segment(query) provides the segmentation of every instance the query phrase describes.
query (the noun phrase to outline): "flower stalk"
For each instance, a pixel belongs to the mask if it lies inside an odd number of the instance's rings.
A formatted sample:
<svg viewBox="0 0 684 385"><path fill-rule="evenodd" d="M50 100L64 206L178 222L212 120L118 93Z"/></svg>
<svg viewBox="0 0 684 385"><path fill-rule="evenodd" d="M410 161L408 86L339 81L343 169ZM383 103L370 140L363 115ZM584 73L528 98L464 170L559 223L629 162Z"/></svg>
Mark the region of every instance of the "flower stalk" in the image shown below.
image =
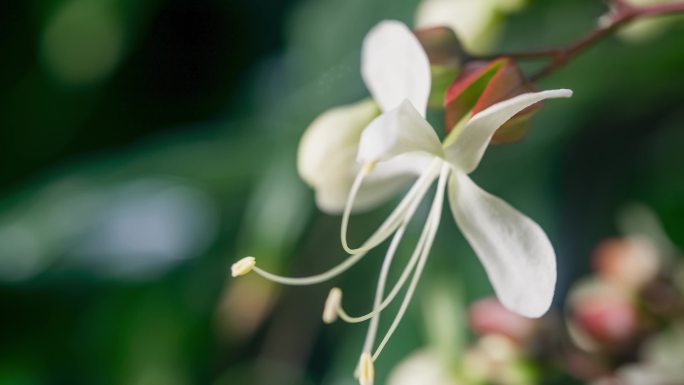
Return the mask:
<svg viewBox="0 0 684 385"><path fill-rule="evenodd" d="M611 36L623 27L636 20L650 17L670 15L684 13L684 2L678 2L645 6L635 6L623 0L610 0L611 10L601 18L597 28L587 33L567 46L546 48L547 49L530 50L515 52L501 52L490 55L469 55L468 60L483 60L487 61L502 57L509 57L519 61L542 60L550 60L550 63L529 77L530 82L535 82L547 77L565 66L576 57L606 38Z"/></svg>

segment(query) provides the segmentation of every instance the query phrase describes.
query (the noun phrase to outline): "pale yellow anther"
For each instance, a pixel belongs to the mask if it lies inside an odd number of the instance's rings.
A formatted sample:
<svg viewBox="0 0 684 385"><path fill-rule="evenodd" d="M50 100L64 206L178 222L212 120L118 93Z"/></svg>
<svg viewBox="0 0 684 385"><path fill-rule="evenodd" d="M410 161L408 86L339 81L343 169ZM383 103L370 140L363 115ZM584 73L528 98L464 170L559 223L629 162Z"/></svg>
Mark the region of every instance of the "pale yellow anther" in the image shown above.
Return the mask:
<svg viewBox="0 0 684 385"><path fill-rule="evenodd" d="M370 353L364 352L361 356L358 371L358 378L360 385L373 385L374 381L374 365L372 357Z"/></svg>
<svg viewBox="0 0 684 385"><path fill-rule="evenodd" d="M256 264L256 261L254 257L249 256L242 259L235 263L231 267L231 271L232 277L236 277L240 276L245 275L252 271Z"/></svg>
<svg viewBox="0 0 684 385"><path fill-rule="evenodd" d="M340 307L342 299L342 290L336 287L330 290L330 292L326 300L324 309L322 317L324 323L330 324L336 321L338 317L338 310Z"/></svg>
<svg viewBox="0 0 684 385"><path fill-rule="evenodd" d="M371 173L375 166L377 162L376 161L372 161L365 164L364 165L362 171L365 176L369 175Z"/></svg>

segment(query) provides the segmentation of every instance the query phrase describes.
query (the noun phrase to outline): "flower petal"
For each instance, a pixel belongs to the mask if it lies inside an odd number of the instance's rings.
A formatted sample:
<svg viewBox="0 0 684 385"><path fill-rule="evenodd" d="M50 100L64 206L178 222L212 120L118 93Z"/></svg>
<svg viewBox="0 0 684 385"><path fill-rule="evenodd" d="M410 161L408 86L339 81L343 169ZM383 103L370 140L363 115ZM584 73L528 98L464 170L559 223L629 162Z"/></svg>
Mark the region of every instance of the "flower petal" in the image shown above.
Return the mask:
<svg viewBox="0 0 684 385"><path fill-rule="evenodd" d="M480 189L464 172L454 169L449 185L449 199L452 212L456 221L464 235L482 262L497 295L502 304L510 310L528 317L538 317L544 314L550 307L554 292L556 280L556 262L554 250L548 238L539 225L500 199Z"/></svg>
<svg viewBox="0 0 684 385"><path fill-rule="evenodd" d="M371 122L361 135L357 160L362 164L387 160L398 155L413 152L422 152L442 157L443 151L438 136L430 125L416 110L408 100L404 100L397 108L384 113Z"/></svg>
<svg viewBox="0 0 684 385"><path fill-rule="evenodd" d="M320 184L332 174L355 174L355 163L354 158L356 154L361 134L366 126L380 113L376 104L372 100L368 99L357 103L328 110L315 119L306 130L299 144L297 159L299 175L311 186L315 187ZM347 169L346 173L340 169Z"/></svg>
<svg viewBox="0 0 684 385"><path fill-rule="evenodd" d="M430 65L427 56L417 38L407 26L400 22L390 20L379 23L368 33L363 43L362 56L362 76L373 97L384 112L395 108L407 98L424 117L426 111L431 83Z"/></svg>
<svg viewBox="0 0 684 385"><path fill-rule="evenodd" d="M352 211L356 213L370 210L395 195L415 178L427 169L433 157L418 153L411 153L398 156L386 161L378 163L369 175L365 178L356 197ZM327 178L323 179L315 186L317 206L323 211L330 214L338 214L343 212L358 168L348 166L356 164L354 157L357 153L349 153L346 158L340 157L340 166L334 168L339 171L332 171Z"/></svg>
<svg viewBox="0 0 684 385"><path fill-rule="evenodd" d="M454 165L467 173L472 172L478 165L494 133L500 127L519 112L532 105L545 99L567 97L572 96L572 90L559 89L532 93L526 93L496 104L484 110L472 117L464 127L458 132L451 132L457 136L454 142L446 146L445 151L447 160Z"/></svg>

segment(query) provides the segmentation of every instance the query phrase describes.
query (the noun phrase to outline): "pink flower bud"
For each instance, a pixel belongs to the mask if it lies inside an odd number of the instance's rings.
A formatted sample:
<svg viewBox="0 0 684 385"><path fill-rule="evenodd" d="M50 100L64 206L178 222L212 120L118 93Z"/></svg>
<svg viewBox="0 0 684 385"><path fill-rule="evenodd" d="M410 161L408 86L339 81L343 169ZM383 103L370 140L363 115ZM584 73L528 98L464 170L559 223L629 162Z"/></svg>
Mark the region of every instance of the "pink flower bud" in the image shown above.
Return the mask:
<svg viewBox="0 0 684 385"><path fill-rule="evenodd" d="M637 318L634 310L630 303L616 299L598 298L596 299L591 299L581 303L575 310L575 318L580 326L593 337L601 342L612 343L621 343L626 341L632 337L637 328Z"/></svg>
<svg viewBox="0 0 684 385"><path fill-rule="evenodd" d="M472 329L477 333L481 335L490 334L498 334L508 337L517 342L522 342L528 339L534 331L536 325L536 321L519 315L508 310L494 297L489 297L476 302L469 308L469 318Z"/></svg>
<svg viewBox="0 0 684 385"><path fill-rule="evenodd" d="M570 318L571 333L576 342L583 348L590 350L596 349L597 345L607 348L618 346L624 346L633 341L637 336L640 328L638 314L628 295L618 287L609 282L598 280L585 282L575 289L570 298Z"/></svg>
<svg viewBox="0 0 684 385"><path fill-rule="evenodd" d="M656 278L660 268L660 257L657 249L653 243L647 239L642 237L612 238L603 242L595 249L593 262L595 269L600 276L630 290L638 290Z"/></svg>

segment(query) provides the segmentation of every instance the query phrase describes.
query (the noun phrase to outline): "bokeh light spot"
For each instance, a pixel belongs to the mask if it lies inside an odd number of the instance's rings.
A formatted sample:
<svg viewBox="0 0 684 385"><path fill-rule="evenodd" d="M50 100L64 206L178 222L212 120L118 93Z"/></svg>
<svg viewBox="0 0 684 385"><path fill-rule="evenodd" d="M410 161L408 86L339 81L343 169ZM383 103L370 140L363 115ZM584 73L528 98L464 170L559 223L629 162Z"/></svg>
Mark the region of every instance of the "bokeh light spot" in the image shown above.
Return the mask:
<svg viewBox="0 0 684 385"><path fill-rule="evenodd" d="M46 69L55 80L65 85L78 86L85 85L102 80L111 74L120 60L123 46L123 28L114 10L107 6L106 2L75 0L66 3L47 23L40 48L42 60Z"/></svg>

